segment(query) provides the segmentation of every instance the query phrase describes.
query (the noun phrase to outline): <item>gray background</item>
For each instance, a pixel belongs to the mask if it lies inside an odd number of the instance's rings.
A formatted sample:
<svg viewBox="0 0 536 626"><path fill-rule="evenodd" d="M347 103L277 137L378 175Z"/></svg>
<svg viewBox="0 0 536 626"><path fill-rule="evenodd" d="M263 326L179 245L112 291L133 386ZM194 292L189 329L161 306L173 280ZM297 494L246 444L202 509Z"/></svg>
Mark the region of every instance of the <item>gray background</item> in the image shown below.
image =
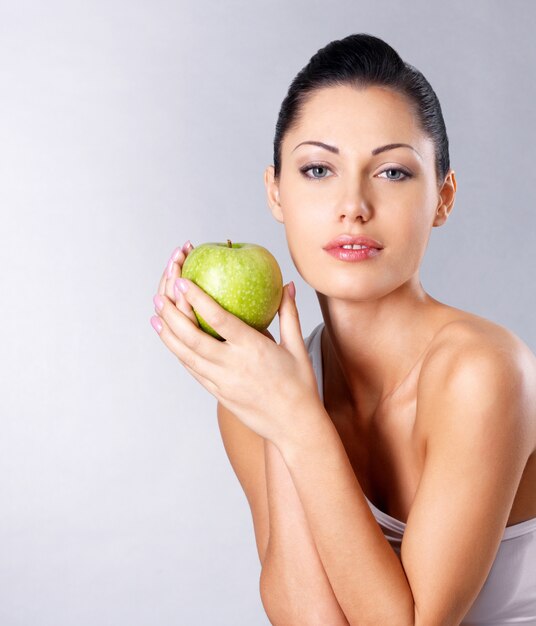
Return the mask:
<svg viewBox="0 0 536 626"><path fill-rule="evenodd" d="M536 9L532 2L398 2L236 1L232 2L111 0L95 2L3 0L0 5L0 352L0 623L4 626L177 625L246 626L267 624L258 591L260 569L248 505L223 449L216 418L216 401L176 360L149 325L157 283L172 250L189 238L195 244L226 240L256 242L269 248L280 262L285 282L295 280L304 336L322 319L315 294L293 267L282 227L269 213L262 176L272 157L272 143L278 109L292 78L321 46L355 32L367 32L383 38L428 78L442 103L458 185L456 205L445 227L433 229L421 274L423 287L438 300L474 312L511 329L535 350L536 332L533 324L536 209L533 159L536 44L533 31ZM278 338L277 316L270 329Z"/></svg>

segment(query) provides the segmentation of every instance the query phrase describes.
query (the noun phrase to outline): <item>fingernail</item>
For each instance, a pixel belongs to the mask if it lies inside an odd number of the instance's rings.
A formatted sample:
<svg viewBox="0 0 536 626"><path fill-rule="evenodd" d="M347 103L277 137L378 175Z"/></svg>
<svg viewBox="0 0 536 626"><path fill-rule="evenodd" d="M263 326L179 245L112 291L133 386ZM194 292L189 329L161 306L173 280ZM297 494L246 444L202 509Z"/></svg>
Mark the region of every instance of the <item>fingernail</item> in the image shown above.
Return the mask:
<svg viewBox="0 0 536 626"><path fill-rule="evenodd" d="M174 260L172 256L169 261L166 270L166 274L167 278L171 278L173 271L173 266Z"/></svg>
<svg viewBox="0 0 536 626"><path fill-rule="evenodd" d="M155 306L158 310L162 310L163 306L164 306L164 302L163 298L159 295L155 295L153 299Z"/></svg>
<svg viewBox="0 0 536 626"><path fill-rule="evenodd" d="M171 256L171 259L174 261L172 262L177 262L179 258L182 251L180 247L177 247L174 251Z"/></svg>
<svg viewBox="0 0 536 626"><path fill-rule="evenodd" d="M294 299L296 294L296 290L293 282L292 280L289 284L288 289L290 296Z"/></svg>
<svg viewBox="0 0 536 626"><path fill-rule="evenodd" d="M183 246L182 249L182 251L186 253L188 250L188 249L193 247L190 241L191 240L187 240Z"/></svg>
<svg viewBox="0 0 536 626"><path fill-rule="evenodd" d="M157 316L153 316L150 320L151 324L156 331L159 335L162 329L162 324L160 320Z"/></svg>
<svg viewBox="0 0 536 626"><path fill-rule="evenodd" d="M178 278L175 282L175 288L182 292L182 293L186 293L188 288L187 281L181 278Z"/></svg>

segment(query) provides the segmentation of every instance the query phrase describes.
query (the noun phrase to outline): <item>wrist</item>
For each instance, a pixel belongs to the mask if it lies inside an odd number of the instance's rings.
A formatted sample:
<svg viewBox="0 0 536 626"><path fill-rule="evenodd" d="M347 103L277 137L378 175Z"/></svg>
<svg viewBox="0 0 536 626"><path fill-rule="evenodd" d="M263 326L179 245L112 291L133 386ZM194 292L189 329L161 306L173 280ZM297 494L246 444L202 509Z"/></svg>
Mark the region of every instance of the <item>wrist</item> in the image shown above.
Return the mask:
<svg viewBox="0 0 536 626"><path fill-rule="evenodd" d="M309 401L310 402L301 403L294 413L288 418L293 423L280 438L277 442L273 442L279 450L282 456L285 461L290 460L296 452L322 443L322 438L331 430L335 428L321 400L316 398Z"/></svg>

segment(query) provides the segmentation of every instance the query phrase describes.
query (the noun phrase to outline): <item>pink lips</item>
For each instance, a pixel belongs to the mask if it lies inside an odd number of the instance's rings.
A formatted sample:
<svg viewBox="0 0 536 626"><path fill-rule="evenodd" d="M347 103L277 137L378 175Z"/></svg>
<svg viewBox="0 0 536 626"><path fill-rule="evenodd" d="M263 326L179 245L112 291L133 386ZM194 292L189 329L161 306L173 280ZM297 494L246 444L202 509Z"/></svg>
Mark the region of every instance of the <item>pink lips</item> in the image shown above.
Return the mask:
<svg viewBox="0 0 536 626"><path fill-rule="evenodd" d="M341 247L334 247L326 250L330 255L342 261L353 262L366 260L381 254L381 249L373 248L367 248L352 250L354 249L345 249Z"/></svg>
<svg viewBox="0 0 536 626"><path fill-rule="evenodd" d="M369 248L380 249L384 247L381 243L374 239L363 235L358 235L354 236L347 234L342 234L327 244L323 249L329 250L334 248L338 248L344 245L364 245Z"/></svg>

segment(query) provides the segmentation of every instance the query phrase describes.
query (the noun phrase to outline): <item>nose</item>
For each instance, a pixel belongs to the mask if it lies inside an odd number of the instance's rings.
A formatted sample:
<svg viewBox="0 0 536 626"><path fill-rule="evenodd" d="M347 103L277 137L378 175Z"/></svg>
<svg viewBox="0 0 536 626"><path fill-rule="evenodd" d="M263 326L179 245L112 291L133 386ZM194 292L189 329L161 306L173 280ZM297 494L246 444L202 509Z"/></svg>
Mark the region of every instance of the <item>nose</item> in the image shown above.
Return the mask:
<svg viewBox="0 0 536 626"><path fill-rule="evenodd" d="M338 210L341 221L355 222L359 217L363 221L369 221L372 211L372 207L364 186L358 181L349 183L339 201Z"/></svg>

